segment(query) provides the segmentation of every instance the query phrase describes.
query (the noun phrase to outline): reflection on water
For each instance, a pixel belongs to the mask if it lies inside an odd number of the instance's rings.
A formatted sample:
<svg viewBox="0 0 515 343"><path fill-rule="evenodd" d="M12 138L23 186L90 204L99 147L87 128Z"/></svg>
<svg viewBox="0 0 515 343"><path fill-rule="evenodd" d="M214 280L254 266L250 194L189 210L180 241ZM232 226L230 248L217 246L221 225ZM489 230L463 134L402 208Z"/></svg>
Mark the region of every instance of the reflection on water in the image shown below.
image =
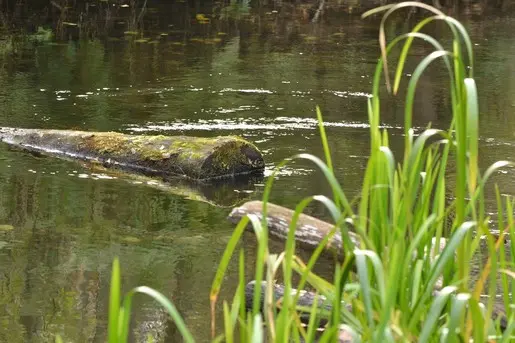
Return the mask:
<svg viewBox="0 0 515 343"><path fill-rule="evenodd" d="M130 131L138 132L153 131L189 131L196 130L219 131L228 130L226 131L239 130L266 130L270 131L285 130L313 130L318 129L318 123L316 119L312 118L280 117L266 119L261 124L259 119L246 118L244 119L232 119L224 120L220 119L210 120L200 120L196 123L181 122L167 123L150 123L143 126L135 125L131 125L129 128ZM330 127L365 128L369 127L368 123L335 122L329 122L325 121L323 126Z"/></svg>
<svg viewBox="0 0 515 343"><path fill-rule="evenodd" d="M267 164L266 177L282 159L303 151L322 156L314 109L317 104L322 108L338 177L351 198L356 194L365 167L369 143L366 107L377 56L377 21L364 21L349 13L349 8L337 9L318 24L312 24L309 5L267 8L253 3L222 9L211 3L197 9L176 3L148 9L141 21L131 21L131 8L119 7L110 13L119 17L111 26L87 32L70 25L54 32L58 40L46 38L44 30L31 36L6 34L0 38L0 126L116 131L211 136L236 133L255 142L264 154ZM260 197L266 180L256 179L241 183L197 185L161 182L110 171L97 170L78 163L34 156L2 146L0 152L0 342L47 342L54 333L63 333L66 340L77 342L105 342L110 265L114 255L121 258L124 291L141 284L157 288L172 299L200 341L207 341L209 317L208 288L233 227L225 219L232 204ZM477 77L481 98L481 144L482 168L499 159L515 159L515 121L511 115L515 105L515 50L513 17L463 18L477 46ZM302 196L331 192L318 171L312 165L297 160L278 173L271 199L276 203L293 207ZM447 126L449 108L446 76L437 64L421 81L415 109L415 126L424 127L430 120L437 128ZM134 315L134 341L141 341L149 332L160 341L177 342L179 336L162 311L150 301L139 300ZM382 125L390 132L395 150L401 149L403 114L402 101L384 95ZM495 177L505 194L515 194L513 169ZM229 295L236 276L235 265L230 267L224 292ZM252 257L255 241L249 235L242 244ZM208 21L196 19L196 13L219 13ZM321 207L311 207L310 212L322 217L327 215ZM426 46L416 48L421 55L431 51ZM448 38L439 26L432 33ZM106 7L90 10L102 15Z"/></svg>

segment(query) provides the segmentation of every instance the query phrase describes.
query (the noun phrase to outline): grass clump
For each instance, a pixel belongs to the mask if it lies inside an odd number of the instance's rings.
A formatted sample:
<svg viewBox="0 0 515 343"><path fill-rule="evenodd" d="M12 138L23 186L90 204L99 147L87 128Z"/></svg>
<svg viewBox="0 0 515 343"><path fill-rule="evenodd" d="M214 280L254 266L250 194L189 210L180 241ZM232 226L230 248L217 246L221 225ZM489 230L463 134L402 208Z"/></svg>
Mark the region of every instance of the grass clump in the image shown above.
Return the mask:
<svg viewBox="0 0 515 343"><path fill-rule="evenodd" d="M368 116L370 127L370 154L359 198L354 201L349 200L334 175L330 151L323 125L321 112L317 110L325 156L325 162L312 155L301 154L283 162L278 169L296 158L312 161L321 169L332 189L332 198L314 196L303 199L296 208L284 252L278 255L270 254L267 247L267 222L251 216L241 222L250 221L258 238L259 246L255 277L257 284L266 279L268 287L261 310L261 292L256 286L251 313L240 310L240 316L226 314L224 320L234 318L229 327L238 326L242 340L249 341L254 337L266 336L272 341L313 341L319 319L323 317L329 322L318 340L335 341L344 332L355 341L385 342L390 341L509 341L515 328L511 295L515 287L513 268L515 251L505 252L504 235L514 238L513 217L513 198L497 199L497 224L501 234L496 237L491 234L493 227L485 209L485 187L490 176L510 162L498 162L483 172L478 167L478 103L476 85L473 78L474 64L471 40L461 23L432 7L415 1L380 7L364 14L364 17L384 12L380 28L381 57L376 68L373 85L373 94L368 104ZM313 274L312 268L321 251L316 251L306 265L295 255L293 234L297 217L312 200L322 202L333 216L336 229L342 233L345 261L336 265L332 283ZM447 130L429 128L418 134L412 128L413 104L418 81L429 65L441 60L449 75L452 115L452 122ZM389 133L381 128L380 86L384 75L388 90L397 95L408 54L415 39L431 44L435 50L420 61L408 82L405 98L404 154L397 160L389 145ZM411 5L427 10L432 16L422 20L409 32L386 42L385 25L390 15ZM306 327L300 325L297 294L290 294L293 288L302 289L307 283L332 304L330 313L322 313L319 308L303 309L311 313L313 318ZM435 21L444 21L454 38L448 51L434 38L422 32L423 27ZM284 281L285 296L279 301L271 301L272 284L280 273ZM391 81L388 59L389 52L403 43L401 53ZM471 267L473 260L484 240L488 249L488 258L483 266ZM229 245L219 270L221 276L236 245ZM274 178L270 177L263 198L265 213ZM354 246L348 238L347 230L353 230L360 238L360 247ZM214 304L220 287L220 275L214 282L211 296ZM449 183L449 164L453 166L456 181ZM300 274L300 282L294 287L292 280L293 273ZM243 227L239 225L233 236L234 242L238 239ZM502 295L502 307L495 295ZM487 288L489 297L482 297Z"/></svg>
<svg viewBox="0 0 515 343"><path fill-rule="evenodd" d="M332 198L318 195L300 199L292 219L284 251L277 255L268 251L267 206L275 177L269 178L263 194L263 216L250 215L243 217L235 229L220 263L210 294L213 317L212 330L214 342L269 342L335 342L344 337L353 342L508 342L514 339L515 319L512 295L515 289L514 273L515 249L511 243L515 237L512 197L502 198L497 189L497 218L490 218L486 210L485 191L488 180L497 170L512 164L501 160L482 172L478 165L478 103L476 86L473 76L474 66L472 44L464 27L457 21L434 8L419 2L407 2L383 7L367 12L364 16L383 13L380 29L381 57L378 61L373 84L373 94L368 103L368 116L370 127L370 153L359 198L350 201L335 176L321 112L317 110L326 161L308 154L297 155L279 164L277 170L297 159L309 160L320 168L332 189ZM412 127L413 102L418 81L428 65L441 60L448 73L450 84L452 122L446 130L429 128L417 134ZM397 95L408 54L415 39L431 44L435 50L420 61L408 82L405 98L404 154L397 160L389 146L390 134L381 128L380 86L384 75L388 90ZM258 244L254 281L265 288L255 287L251 301L246 306L244 252L239 252L239 283L232 302L223 301L223 333L215 333L214 313L225 272L231 258L236 252L241 235L248 225L252 225ZM333 217L334 227L306 262L295 255L294 231L299 214L313 201L321 202ZM428 11L431 16L422 20L409 32L386 42L385 25L390 15L412 5ZM326 280L314 273L313 268L326 243L337 232L341 233L344 257L342 263L335 263L333 280ZM126 333L112 328L127 323L127 299L119 312L119 295L114 291L110 308L115 314L110 317L110 342L118 342L117 337L126 337ZM421 32L424 27L435 21L443 21L448 27L454 39L448 51L433 37ZM302 309L299 305L300 294L292 289L304 289L308 284L325 303ZM391 79L390 74L389 53L402 43L402 50ZM167 304L170 314L180 327L186 341L193 339L171 305ZM481 245L487 247L486 262L476 267L471 267ZM274 298L274 281L280 276L284 282L284 297ZM350 229L360 238L358 247L348 238ZM454 169L455 181L449 182L449 165ZM309 320L302 325L301 311L309 314ZM492 235L493 219L499 231L499 235ZM294 284L294 274L298 274L301 280ZM320 329L321 320L328 323Z"/></svg>

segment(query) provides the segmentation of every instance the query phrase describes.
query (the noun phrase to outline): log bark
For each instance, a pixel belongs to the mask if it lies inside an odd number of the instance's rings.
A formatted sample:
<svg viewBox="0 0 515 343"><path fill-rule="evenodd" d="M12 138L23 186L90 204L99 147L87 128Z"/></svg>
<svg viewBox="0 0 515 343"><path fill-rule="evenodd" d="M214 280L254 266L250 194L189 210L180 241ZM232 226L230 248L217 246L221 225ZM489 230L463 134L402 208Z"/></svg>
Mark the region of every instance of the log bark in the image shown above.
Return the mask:
<svg viewBox="0 0 515 343"><path fill-rule="evenodd" d="M295 231L295 240L298 245L306 249L314 250L320 243L333 229L334 225L305 214L300 214ZM289 231L289 227L294 212L290 209L270 203L267 204L267 219L270 236L274 237L280 240L286 240ZM246 214L253 214L262 220L263 210L263 203L260 201L251 201L245 203L239 207L233 208L227 219L236 225ZM331 254L336 253L338 257L343 257L342 246L342 236L338 230L330 240L325 250ZM349 238L354 245L359 245L359 237L353 233L349 231Z"/></svg>
<svg viewBox="0 0 515 343"><path fill-rule="evenodd" d="M318 307L322 308L330 312L332 308L331 304L327 304L327 300L324 296L316 294L312 292L304 291L300 291L300 293L297 304L310 309L316 301ZM250 281L245 288L245 301L247 311L252 311L252 305L253 293L256 286L256 281ZM352 335L347 330L340 328L338 335L338 343L352 343L353 341ZM284 286L275 283L272 288L273 290L273 297L274 301L279 301L284 295ZM263 298L264 300L267 286L267 282L263 281L261 284L261 311L263 308ZM309 313L299 313L299 316L302 323L306 325L309 323ZM322 333L324 328L328 322L326 319L320 319L319 324L320 330L317 332ZM296 295L299 291L295 289L292 289L292 295ZM351 311L351 307L347 305L346 307Z"/></svg>
<svg viewBox="0 0 515 343"><path fill-rule="evenodd" d="M241 138L234 136L207 138L180 136L151 136L133 135L111 132L91 132L64 130L50 130L7 128L0 128L0 140L13 146L19 147L30 151L69 159L80 160L101 164L106 167L116 168L151 176L160 176L165 178L182 177L197 180L202 180L229 177L263 171L264 167L264 161L261 153L253 144Z"/></svg>
<svg viewBox="0 0 515 343"><path fill-rule="evenodd" d="M302 307L311 308L316 301L318 307L326 310L330 312L332 309L332 305L328 303L326 298L324 296L316 294L312 292L301 290L298 300L297 305ZM256 282L253 280L246 285L245 290L245 304L247 312L252 310L252 305L254 290L256 286ZM277 284L273 284L272 289L274 301L279 301L285 294L284 286ZM344 329L339 329L339 343L352 343L352 337L350 333ZM268 283L264 281L261 284L261 297L260 310L262 311L264 307L264 300ZM305 313L300 312L299 317L302 323L307 325L309 322L309 313L305 312ZM322 328L327 325L328 321L322 318L319 322L319 327ZM296 289L292 289L291 293L295 296L299 291ZM346 305L347 309L352 310L351 305ZM322 333L323 329L318 331Z"/></svg>
<svg viewBox="0 0 515 343"><path fill-rule="evenodd" d="M323 238L333 229L334 225L304 214L300 214L295 233L296 242L301 243L300 246L311 250L315 249ZM285 240L287 236L294 211L268 202L267 207L267 219L269 235L281 240ZM231 222L236 223L244 216L248 214L253 214L262 219L263 202L259 201L251 201L233 209L228 218ZM501 327L505 330L507 323L506 312L501 298L494 303L493 320L500 319ZM308 306L313 303L314 299L318 297L318 303L322 304L324 298L308 292L300 291L305 292L299 300L302 301L302 305ZM339 232L333 239L328 247L329 251L336 251L342 257L342 241ZM274 285L274 296L278 299L284 294L284 290L281 285ZM255 286L252 282L247 285L246 295L251 297L246 300L248 304L252 302L251 295ZM349 231L349 238L357 247L359 242L359 237L355 234ZM438 281L433 295L437 295L442 286L442 280ZM446 239L441 239L440 244L440 252L445 246ZM472 268L472 272L480 273L477 268ZM509 242L507 242L506 251L510 251ZM293 290L294 294L299 290ZM261 290L264 292L264 285Z"/></svg>

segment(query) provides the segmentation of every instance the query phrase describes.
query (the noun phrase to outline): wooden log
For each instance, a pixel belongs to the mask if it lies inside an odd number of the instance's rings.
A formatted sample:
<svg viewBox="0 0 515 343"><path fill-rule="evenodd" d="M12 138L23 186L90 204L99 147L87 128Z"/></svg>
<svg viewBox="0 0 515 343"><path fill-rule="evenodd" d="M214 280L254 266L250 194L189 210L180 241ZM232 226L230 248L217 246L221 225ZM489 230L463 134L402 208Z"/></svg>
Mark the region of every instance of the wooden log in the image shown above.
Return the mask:
<svg viewBox="0 0 515 343"><path fill-rule="evenodd" d="M308 291L292 289L291 292L294 296L299 292L300 292L297 305L302 307L311 308L316 301L318 308L324 309L330 312L332 309L332 305L328 303L326 298L322 295L319 295ZM253 280L248 283L245 288L245 304L247 312L252 310L252 305L254 290L256 286L256 282ZM274 301L279 301L285 294L284 286L274 283L272 286L273 297ZM351 343L353 342L351 334L346 329L340 329L338 335L338 343ZM264 299L266 294L267 282L263 281L260 288L261 296L260 311L262 312L264 308ZM302 323L306 325L309 323L309 313L305 312L300 312L299 317ZM318 324L320 329L319 332L322 332L324 327L328 324L328 319L321 318ZM352 309L350 305L344 305L350 310Z"/></svg>
<svg viewBox="0 0 515 343"><path fill-rule="evenodd" d="M333 229L334 225L304 214L300 214L295 233L295 240L299 242L301 247L313 250L317 247L321 240ZM294 211L274 204L268 203L267 208L267 219L269 235L285 241L288 234L289 228ZM248 214L253 214L262 219L263 202L259 201L251 201L233 209L228 218L231 222L236 223L244 216ZM498 299L494 304L494 310L492 316L494 320L499 319L502 328L506 328L507 322L506 312L502 300ZM342 256L342 244L341 235L333 238L328 248L331 252L335 250ZM349 231L349 238L357 247L359 242L359 237L355 234ZM441 277L436 284L434 295L437 295L443 285ZM442 251L445 246L446 240L441 238L439 250ZM307 294L302 300L311 300L311 305L315 296ZM472 272L477 279L480 269L472 267ZM281 296L280 285L275 285L273 290ZM511 243L506 243L507 246L506 251L510 251L509 244ZM486 302L487 298L482 298L481 301Z"/></svg>
<svg viewBox="0 0 515 343"><path fill-rule="evenodd" d="M328 235L333 229L334 225L305 214L300 214L295 231L295 240L297 244L304 248L313 250L318 246L322 239ZM270 203L267 204L267 219L270 236L274 237L280 240L285 240L288 234L291 221L294 212L290 209ZM263 203L260 201L249 201L238 207L234 208L228 216L228 220L235 224L239 222L244 215L253 214L262 220L263 208ZM332 253L336 253L339 257L343 256L342 251L342 237L338 230L331 239L326 247L326 251ZM349 231L349 239L357 246L359 242L359 237L355 234Z"/></svg>
<svg viewBox="0 0 515 343"><path fill-rule="evenodd" d="M264 168L264 161L261 153L253 144L241 138L234 136L207 138L180 136L151 136L133 135L111 132L91 132L64 130L50 130L7 128L0 128L0 140L11 145L35 152L64 158L87 161L101 164L106 167L112 167L151 176L172 177L178 176L198 180L228 177L256 172L262 172Z"/></svg>
<svg viewBox="0 0 515 343"><path fill-rule="evenodd" d="M294 296L300 292L297 305L306 308L312 308L316 301L317 308L330 312L332 311L332 304L328 303L326 297L310 291L291 289L291 295ZM507 326L507 319L505 315L503 304L496 302L494 305L492 319L500 321L501 330L505 330ZM253 280L248 283L245 288L245 305L247 311L251 311L254 291L257 283ZM274 301L279 301L285 294L285 290L283 285L273 283L272 289ZM348 331L344 329L339 329L339 343L352 343L352 337ZM267 282L263 281L260 288L261 297L260 310L262 313L264 309L264 299L266 295ZM308 312L299 312L300 321L305 325L309 324L310 317ZM319 328L323 331L324 327L328 324L328 319L321 319L319 322ZM347 308L347 310L352 311L352 306L349 304L341 304ZM439 291L435 291L432 296L437 296Z"/></svg>

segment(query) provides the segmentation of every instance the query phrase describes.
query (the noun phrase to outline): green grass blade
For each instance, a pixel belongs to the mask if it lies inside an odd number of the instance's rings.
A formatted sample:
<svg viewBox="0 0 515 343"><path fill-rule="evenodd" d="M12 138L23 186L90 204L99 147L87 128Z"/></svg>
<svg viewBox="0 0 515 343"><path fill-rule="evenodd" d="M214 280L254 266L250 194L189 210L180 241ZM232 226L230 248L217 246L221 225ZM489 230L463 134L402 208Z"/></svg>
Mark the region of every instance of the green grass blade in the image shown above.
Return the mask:
<svg viewBox="0 0 515 343"><path fill-rule="evenodd" d="M327 137L324 126L323 121L322 113L319 107L320 106L316 106L316 111L318 124L321 137L322 144L325 157L327 166L328 166L329 170L333 171L333 166L332 162L330 149L328 143Z"/></svg>
<svg viewBox="0 0 515 343"><path fill-rule="evenodd" d="M426 319L423 325L421 333L417 342L422 343L429 342L434 328L440 317L442 310L446 304L451 294L456 291L456 287L450 286L443 288L435 298L429 311Z"/></svg>
<svg viewBox="0 0 515 343"><path fill-rule="evenodd" d="M465 222L457 229L455 231L445 246L444 250L440 255L431 269L428 280L424 283L424 291L418 301L413 310L408 326L412 330L420 317L423 311L423 302L430 297L434 290L434 286L437 280L440 276L444 268L455 256L455 252L471 229L475 226L475 222Z"/></svg>
<svg viewBox="0 0 515 343"><path fill-rule="evenodd" d="M407 38L400 55L398 59L398 63L395 75L393 91L393 94L397 94L402 76L405 64L410 48L415 37L419 35L418 31L419 31L425 26L434 20L444 18L440 16L436 15L427 18L418 23L412 30L409 37ZM418 37L430 42L434 46L436 50L445 50L435 39L429 36L427 37L423 34ZM452 75L450 63L449 58L445 58L445 62L451 75Z"/></svg>
<svg viewBox="0 0 515 343"><path fill-rule="evenodd" d="M359 278L359 283L361 287L362 297L365 307L365 313L367 317L369 327L373 330L375 324L373 318L372 295L372 289L370 281L368 274L368 269L365 254L361 253L361 250L357 249L354 252L356 259L356 266Z"/></svg>
<svg viewBox="0 0 515 343"><path fill-rule="evenodd" d="M483 315L483 313L480 308L479 303L476 299L470 297L469 304L469 308L473 323L476 323L473 327L473 336L474 342L481 342L486 340L484 329L484 325L482 325L485 321Z"/></svg>
<svg viewBox="0 0 515 343"><path fill-rule="evenodd" d="M318 340L318 343L324 343L335 342L337 341L338 327L336 326L330 326L330 327L324 330L323 333Z"/></svg>
<svg viewBox="0 0 515 343"><path fill-rule="evenodd" d="M406 1L408 2L402 2L398 4L394 5L386 11L382 18L380 25L379 38L379 43L381 50L381 54L383 62L385 79L387 88L390 93L391 90L390 80L388 72L387 56L386 47L386 41L385 24L389 16L399 9L407 7L420 7L425 9L438 15L444 16L444 13L428 5L418 2Z"/></svg>
<svg viewBox="0 0 515 343"><path fill-rule="evenodd" d="M363 18L367 18L368 17L385 11L388 10L394 6L395 5L391 4L389 5L385 5L374 8L363 13L361 17Z"/></svg>
<svg viewBox="0 0 515 343"><path fill-rule="evenodd" d="M122 343L128 342L129 331L130 321L132 309L132 295L129 296L125 295L123 302L123 306L119 313L119 342L124 342Z"/></svg>
<svg viewBox="0 0 515 343"><path fill-rule="evenodd" d="M253 328L251 340L252 343L263 343L264 341L263 325L261 316L260 314L256 314L253 318L254 318L253 323Z"/></svg>
<svg viewBox="0 0 515 343"><path fill-rule="evenodd" d="M119 342L118 338L118 334L120 303L120 291L121 285L120 266L118 258L115 258L113 262L112 269L110 289L109 304L108 327L108 338L110 343L115 343Z"/></svg>
<svg viewBox="0 0 515 343"><path fill-rule="evenodd" d="M515 319L513 315L512 315L504 332L500 341L500 342L504 343L511 342L515 339L515 337L511 335L515 332Z"/></svg>
<svg viewBox="0 0 515 343"><path fill-rule="evenodd" d="M210 295L211 311L212 321L211 325L212 333L214 336L215 318L215 307L218 296L223 278L227 269L229 262L240 239L249 222L249 217L245 215L240 221L236 227L227 245L214 278L211 288Z"/></svg>
<svg viewBox="0 0 515 343"><path fill-rule="evenodd" d="M422 260L418 260L415 265L413 276L413 281L411 297L411 303L416 303L416 301L419 295L419 291L421 283L421 277L422 273L423 261Z"/></svg>
<svg viewBox="0 0 515 343"><path fill-rule="evenodd" d="M467 125L469 146L468 147L469 163L468 174L469 191L471 195L475 192L477 183L479 177L478 166L478 143L479 139L478 110L478 100L476 85L473 79L467 78L469 79L465 79L465 88L467 95Z"/></svg>
<svg viewBox="0 0 515 343"><path fill-rule="evenodd" d="M301 214L304 210L307 205L313 200L313 197L309 197L304 199L297 205L293 216L292 216L286 241L284 265L285 294L291 294L292 284L291 286L292 272L292 268L293 258L295 250L295 233L298 219ZM285 313L289 310L290 302L289 304L290 297L286 296L284 300L283 304L285 311L281 311Z"/></svg>
<svg viewBox="0 0 515 343"><path fill-rule="evenodd" d="M459 340L457 336L457 330L463 320L464 313L468 303L471 298L471 295L467 293L459 293L453 300L451 307L451 311L449 320L447 337L446 342L449 343L453 343Z"/></svg>
<svg viewBox="0 0 515 343"><path fill-rule="evenodd" d="M245 256L243 250L240 250L239 261L239 287L238 287L240 303L239 310L239 319L237 316L236 319L240 325L239 327L240 337L240 342L246 342L247 336L247 330L242 319L244 319L246 314L246 307L244 299L245 299Z"/></svg>
<svg viewBox="0 0 515 343"><path fill-rule="evenodd" d="M315 341L315 337L318 327L319 319L317 315L316 316L316 312L318 308L318 297L315 297L313 303L311 307L311 313L310 318L308 324L308 330L306 334L306 341L309 342L313 342Z"/></svg>
<svg viewBox="0 0 515 343"><path fill-rule="evenodd" d="M507 161L498 161L491 165L485 172L481 180L481 185L479 187L484 188L486 183L491 176L497 171L502 168L509 166L515 166L515 163Z"/></svg>
<svg viewBox="0 0 515 343"><path fill-rule="evenodd" d="M249 214L249 218L252 224L258 243L258 248L255 267L254 279L257 285L260 285L263 279L264 268L268 253L268 226L262 226L262 223L266 223L266 218L263 218L263 221L259 221L259 218L255 216ZM260 309L261 300L261 296L260 287L254 287L253 301L252 312L253 316L259 313Z"/></svg>
<svg viewBox="0 0 515 343"><path fill-rule="evenodd" d="M468 34L465 28L460 22L453 18L446 15L445 19L448 23L452 25L451 30L453 26L454 27L458 30L461 35L461 37L466 47L468 55L467 54L469 66L469 77L473 77L474 67L474 63L472 43ZM458 37L457 33L453 31L456 38L457 37Z"/></svg>
<svg viewBox="0 0 515 343"><path fill-rule="evenodd" d="M226 343L233 343L233 330L231 316L228 303L225 300L223 303L224 327L225 331L225 339Z"/></svg>

